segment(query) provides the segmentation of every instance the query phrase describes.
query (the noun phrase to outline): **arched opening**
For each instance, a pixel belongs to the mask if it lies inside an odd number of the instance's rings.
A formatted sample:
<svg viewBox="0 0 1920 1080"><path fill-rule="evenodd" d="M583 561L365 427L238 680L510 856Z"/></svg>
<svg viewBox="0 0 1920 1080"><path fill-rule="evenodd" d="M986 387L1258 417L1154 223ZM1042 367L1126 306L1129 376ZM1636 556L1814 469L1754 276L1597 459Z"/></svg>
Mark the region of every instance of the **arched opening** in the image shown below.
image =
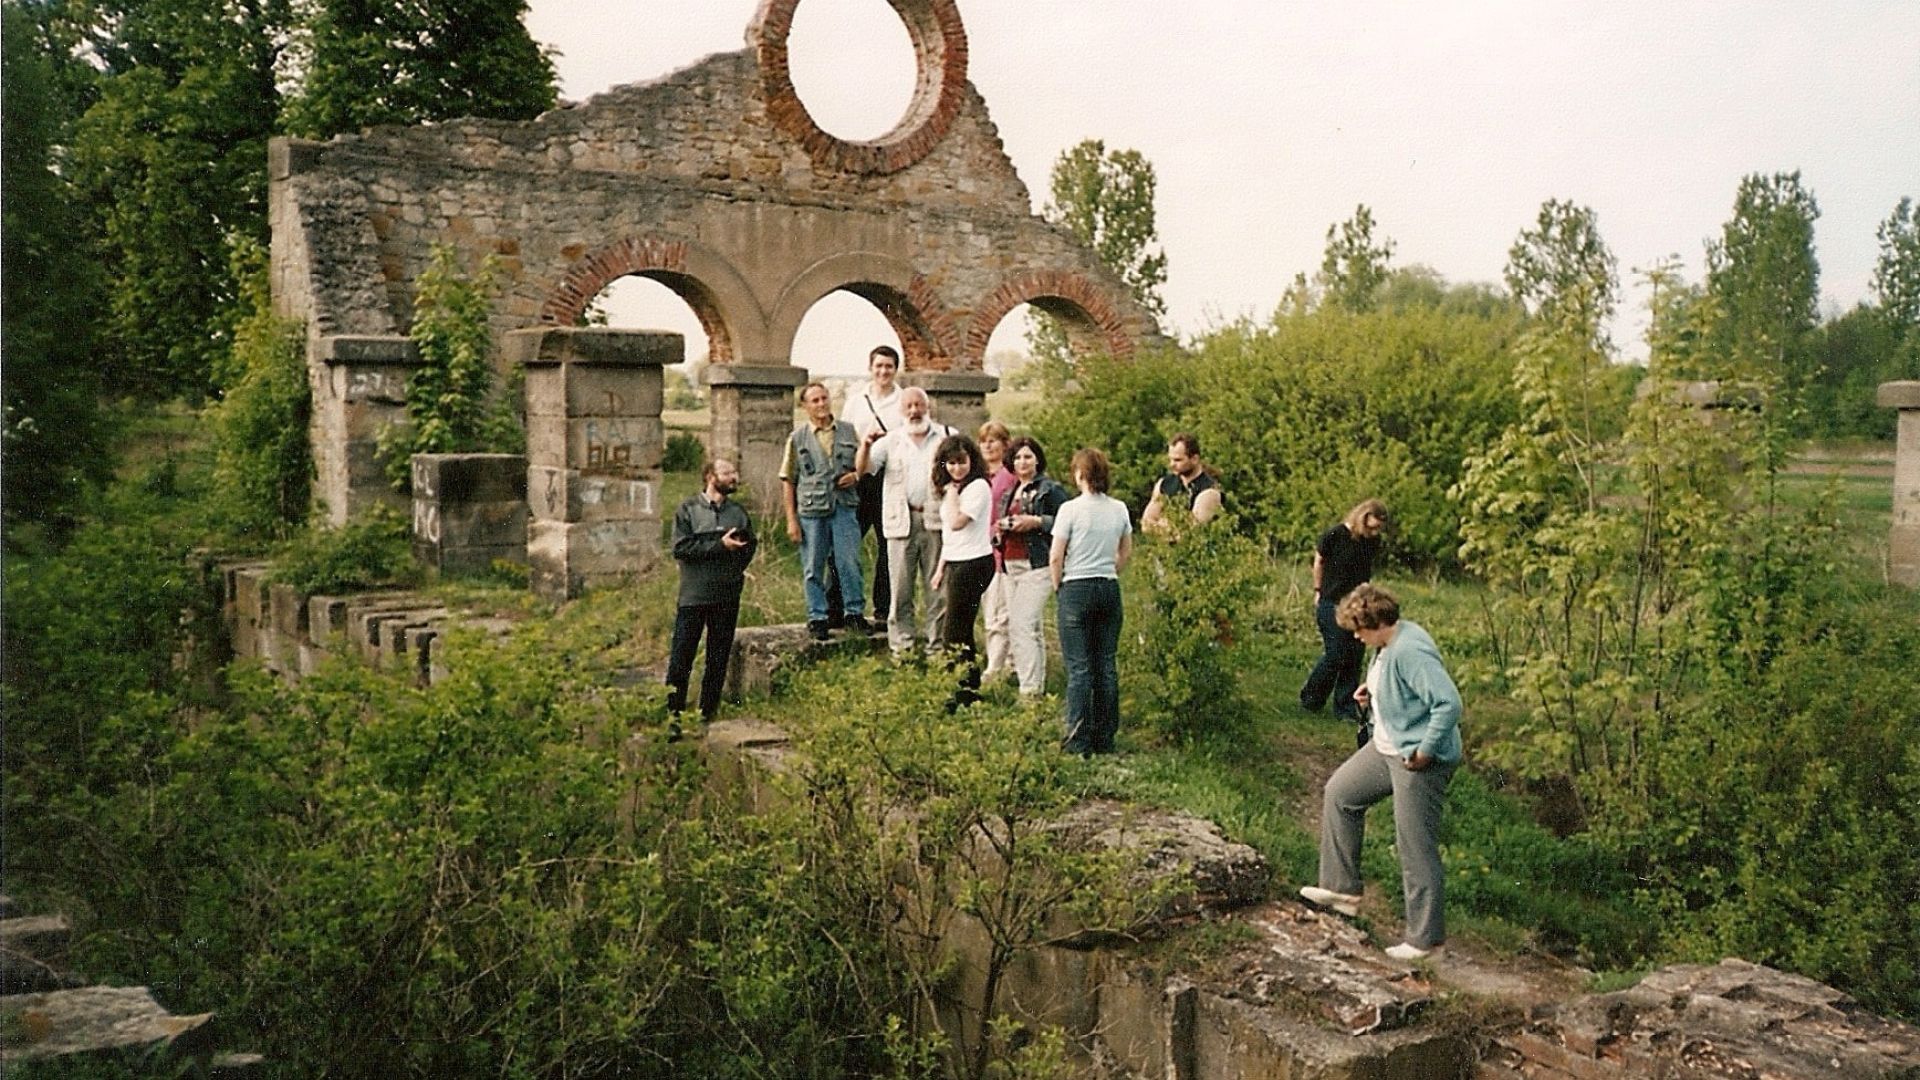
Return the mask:
<svg viewBox="0 0 1920 1080"><path fill-rule="evenodd" d="M883 0L808 0L796 7L787 43L789 71L796 92L817 126L829 134L846 141L863 142L879 140L900 126L912 104L919 74L913 41L898 14ZM873 45L856 53L849 46L856 41Z"/></svg>
<svg viewBox="0 0 1920 1080"><path fill-rule="evenodd" d="M1029 354L1052 352L1058 360L1101 353L1123 357L1134 354L1136 328L1101 288L1082 275L1069 271L1033 271L1013 277L988 294L975 308L965 335L966 357L982 366L991 350L1012 348L1020 340ZM1008 318L1020 311L1021 318ZM1038 339L1037 348L1029 339Z"/></svg>
<svg viewBox="0 0 1920 1080"><path fill-rule="evenodd" d="M868 359L873 348L885 344L907 356L901 335L876 304L845 288L825 294L806 311L795 334L791 349L791 362L828 385L838 412L848 391L857 387L868 377Z"/></svg>
<svg viewBox="0 0 1920 1080"><path fill-rule="evenodd" d="M664 330L684 335L686 348L680 362L667 368L665 409L670 413L706 409L706 398L702 376L705 367L711 362L709 337L699 315L683 297L666 284L644 273L628 275L615 280L590 302L582 320L586 325L603 325L610 328Z"/></svg>

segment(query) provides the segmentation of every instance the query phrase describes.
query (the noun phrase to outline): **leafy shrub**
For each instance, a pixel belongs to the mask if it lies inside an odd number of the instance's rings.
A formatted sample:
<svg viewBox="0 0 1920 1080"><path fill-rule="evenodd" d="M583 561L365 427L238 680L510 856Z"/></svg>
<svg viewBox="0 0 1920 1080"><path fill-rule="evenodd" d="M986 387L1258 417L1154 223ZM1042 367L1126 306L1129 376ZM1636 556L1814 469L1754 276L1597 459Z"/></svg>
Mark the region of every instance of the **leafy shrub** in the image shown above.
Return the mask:
<svg viewBox="0 0 1920 1080"><path fill-rule="evenodd" d="M1131 698L1130 718L1160 739L1183 743L1205 733L1236 730L1247 722L1246 675L1263 661L1265 594L1272 576L1257 544L1233 531L1234 517L1225 513L1199 526L1178 506L1168 508L1169 531L1164 538L1148 536L1136 542L1133 564L1129 568L1120 660L1123 694Z"/></svg>
<svg viewBox="0 0 1920 1080"><path fill-rule="evenodd" d="M1051 402L1036 415L1037 436L1049 447L1098 446L1115 460L1114 492L1143 504L1151 481L1163 472L1166 438L1182 429L1196 433L1244 530L1263 539L1271 549L1308 553L1321 532L1363 497L1382 497L1394 508L1398 528L1389 552L1414 565L1453 565L1458 540L1457 515L1444 498L1467 455L1490 439L1515 414L1508 349L1520 325L1510 309L1464 310L1415 306L1357 314L1331 309L1277 317L1270 325L1235 324L1206 336L1191 355L1171 352L1080 364L1078 391Z"/></svg>
<svg viewBox="0 0 1920 1080"><path fill-rule="evenodd" d="M217 523L237 538L277 539L285 537L307 517L313 472L307 424L311 406L302 324L274 315L269 297L264 253L254 244L236 254L236 271L247 284L248 315L237 326L229 358L216 374L222 385L222 399L209 410L215 436L214 499Z"/></svg>
<svg viewBox="0 0 1920 1080"><path fill-rule="evenodd" d="M706 463L706 445L696 433L675 430L667 438L663 457L662 470L668 472L698 472Z"/></svg>
<svg viewBox="0 0 1920 1080"><path fill-rule="evenodd" d="M1084 786L1085 764L1058 751L1057 718L1046 705L981 703L968 708L963 719L941 714L955 677L951 671L888 667L875 659L801 672L792 683L793 717L807 755L795 778L795 804L808 807L821 848L811 862L840 899L827 908L851 914L847 924L878 926L895 939L907 993L909 1031L944 1048L948 1075L975 1079L999 1073L1015 1050L997 1013L1000 987L1018 956L1055 935L1064 916L1094 930L1126 932L1165 898L1158 888L1141 888L1136 856L1089 850L1055 824ZM984 969L965 981L967 999L960 1010L934 1009L951 978L952 960L943 946L963 916L986 941ZM931 1033L912 1027L924 1020L934 1024ZM1042 1066L1043 1049L1030 1063Z"/></svg>
<svg viewBox="0 0 1920 1080"><path fill-rule="evenodd" d="M492 394L490 307L488 296L498 279L498 261L490 255L471 279L462 272L456 250L439 244L415 283L415 318L409 334L419 350L419 363L409 377L406 399L407 422L382 431L377 448L395 490L407 491L411 481L411 456L418 453L522 452L525 436L507 398Z"/></svg>
<svg viewBox="0 0 1920 1080"><path fill-rule="evenodd" d="M410 519L392 508L375 507L340 528L311 528L292 540L275 557L273 580L292 585L304 594L332 594L382 586L410 583L418 579L418 569L411 556L412 532Z"/></svg>

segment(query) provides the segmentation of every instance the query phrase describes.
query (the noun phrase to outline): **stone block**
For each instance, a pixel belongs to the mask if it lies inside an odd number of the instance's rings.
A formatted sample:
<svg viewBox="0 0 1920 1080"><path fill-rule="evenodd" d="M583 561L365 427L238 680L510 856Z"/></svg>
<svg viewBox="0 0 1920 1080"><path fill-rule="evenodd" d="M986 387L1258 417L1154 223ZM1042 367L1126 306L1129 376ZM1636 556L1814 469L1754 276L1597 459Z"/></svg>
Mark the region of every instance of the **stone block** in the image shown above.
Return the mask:
<svg viewBox="0 0 1920 1080"><path fill-rule="evenodd" d="M1876 403L1881 407L1902 410L1920 410L1920 381L1895 381L1879 384L1876 394Z"/></svg>
<svg viewBox="0 0 1920 1080"><path fill-rule="evenodd" d="M667 331L569 327L546 327L512 331L505 336L503 350L507 360L532 368L544 365L565 364L661 367L680 362L685 354L685 335Z"/></svg>
<svg viewBox="0 0 1920 1080"><path fill-rule="evenodd" d="M567 365L563 367L535 368L528 371L525 390L527 416L588 417L659 417L664 405L664 376L660 368Z"/></svg>
<svg viewBox="0 0 1920 1080"><path fill-rule="evenodd" d="M845 650L875 652L887 647L884 635L860 635L843 630L834 632L828 642L814 642L803 623L742 628L737 631L726 684L726 698L737 703L750 696L771 694L778 672L790 665L810 663Z"/></svg>
<svg viewBox="0 0 1920 1080"><path fill-rule="evenodd" d="M65 915L30 916L18 915L0 919L0 993L11 994L56 990L71 985L66 970L72 929Z"/></svg>
<svg viewBox="0 0 1920 1080"><path fill-rule="evenodd" d="M0 996L0 1027L9 1033L4 1059L9 1066L31 1060L156 1045L169 1046L185 1054L208 1050L205 1026L212 1013L176 1017L158 1004L146 987L94 987Z"/></svg>
<svg viewBox="0 0 1920 1080"><path fill-rule="evenodd" d="M555 600L571 599L590 589L618 584L655 563L661 556L661 543L657 521L644 520L567 523L535 519L529 529L528 556L532 588L536 595Z"/></svg>
<svg viewBox="0 0 1920 1080"><path fill-rule="evenodd" d="M783 804L788 797L777 790L776 778L791 774L790 739L786 732L774 725L753 718L721 720L707 727L700 747L708 768L707 787L716 796L729 801L747 813L765 813Z"/></svg>
<svg viewBox="0 0 1920 1080"><path fill-rule="evenodd" d="M445 504L524 501L527 489L526 460L523 454L417 454L412 457L412 492L416 500L423 498Z"/></svg>
<svg viewBox="0 0 1920 1080"><path fill-rule="evenodd" d="M663 512L659 504L659 475L640 479L585 474L577 470L530 465L528 472L529 503L535 520L557 522L631 521L648 520L658 522Z"/></svg>
<svg viewBox="0 0 1920 1080"><path fill-rule="evenodd" d="M316 595L308 599L308 639L318 647L331 648L344 639L346 615L349 597Z"/></svg>
<svg viewBox="0 0 1920 1080"><path fill-rule="evenodd" d="M403 632L401 651L415 684L423 687L431 684L432 678L433 644L442 632L437 624L430 623L406 627Z"/></svg>
<svg viewBox="0 0 1920 1080"><path fill-rule="evenodd" d="M307 639L309 614L306 598L292 585L284 583L274 583L269 586L269 597L272 624L284 647Z"/></svg>
<svg viewBox="0 0 1920 1080"><path fill-rule="evenodd" d="M658 472L664 455L665 428L659 417L593 417L529 416L527 420L528 466L575 469L588 474L642 478Z"/></svg>
<svg viewBox="0 0 1920 1080"><path fill-rule="evenodd" d="M405 335L327 335L316 339L313 352L315 359L332 366L374 365L379 366L416 366L420 363L417 345Z"/></svg>
<svg viewBox="0 0 1920 1080"><path fill-rule="evenodd" d="M231 572L233 602L230 628L236 657L244 659L262 659L267 645L266 636L270 630L270 604L267 591L271 567L265 564L250 564L235 567Z"/></svg>

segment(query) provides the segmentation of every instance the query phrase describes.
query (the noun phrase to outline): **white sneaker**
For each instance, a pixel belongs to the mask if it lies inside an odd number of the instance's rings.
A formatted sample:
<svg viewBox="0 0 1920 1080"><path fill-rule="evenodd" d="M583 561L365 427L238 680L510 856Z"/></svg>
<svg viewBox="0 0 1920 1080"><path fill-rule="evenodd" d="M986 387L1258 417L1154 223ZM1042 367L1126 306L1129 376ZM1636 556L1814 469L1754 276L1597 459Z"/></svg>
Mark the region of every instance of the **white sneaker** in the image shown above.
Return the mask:
<svg viewBox="0 0 1920 1080"><path fill-rule="evenodd" d="M1359 912L1360 896L1339 893L1316 886L1306 886L1299 890L1300 897L1313 906L1329 910L1348 917L1356 917Z"/></svg>
<svg viewBox="0 0 1920 1080"><path fill-rule="evenodd" d="M1437 945L1424 949L1404 942L1390 947L1385 950L1386 955L1393 959L1404 962L1412 962L1435 957L1445 946Z"/></svg>

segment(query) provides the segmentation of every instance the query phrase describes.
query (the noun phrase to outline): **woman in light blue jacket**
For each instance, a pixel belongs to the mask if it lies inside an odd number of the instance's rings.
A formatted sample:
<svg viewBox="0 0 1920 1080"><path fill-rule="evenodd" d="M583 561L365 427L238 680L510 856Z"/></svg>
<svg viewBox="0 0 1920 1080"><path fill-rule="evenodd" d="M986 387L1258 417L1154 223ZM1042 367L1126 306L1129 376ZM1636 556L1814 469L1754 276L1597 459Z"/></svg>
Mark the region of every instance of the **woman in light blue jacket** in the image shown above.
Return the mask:
<svg viewBox="0 0 1920 1080"><path fill-rule="evenodd" d="M1327 781L1323 802L1318 885L1303 888L1300 895L1311 903L1349 916L1357 914L1362 886L1359 867L1365 813L1370 806L1391 795L1406 904L1406 941L1385 951L1396 960L1421 960L1444 944L1444 873L1437 842L1446 788L1462 757L1458 728L1462 700L1431 636L1418 624L1400 618L1398 601L1385 589L1363 583L1338 604L1337 623L1376 652L1364 682L1353 696L1363 709L1373 708L1372 740L1357 750Z"/></svg>

